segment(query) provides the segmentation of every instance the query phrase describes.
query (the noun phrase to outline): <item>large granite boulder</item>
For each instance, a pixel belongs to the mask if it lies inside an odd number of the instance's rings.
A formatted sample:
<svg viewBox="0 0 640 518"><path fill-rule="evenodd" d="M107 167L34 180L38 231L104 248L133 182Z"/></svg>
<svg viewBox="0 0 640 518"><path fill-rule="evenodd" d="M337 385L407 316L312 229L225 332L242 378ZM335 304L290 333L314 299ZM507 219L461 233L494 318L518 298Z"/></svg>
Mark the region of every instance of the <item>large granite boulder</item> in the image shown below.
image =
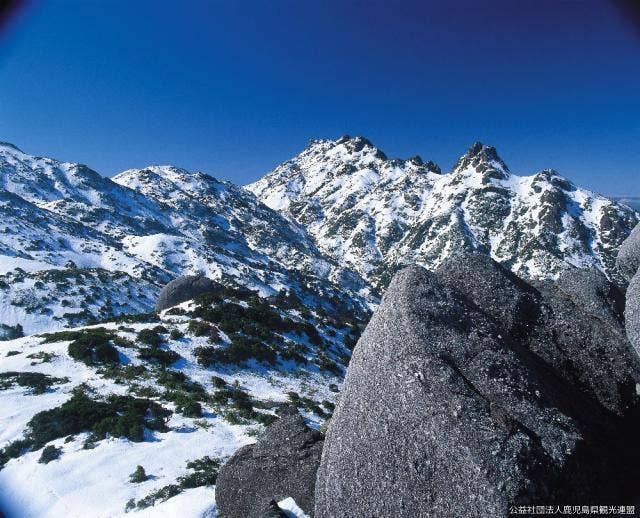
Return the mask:
<svg viewBox="0 0 640 518"><path fill-rule="evenodd" d="M624 419L609 409L597 395L606 388L568 381L562 373L574 350L555 358L552 351L562 352L562 340L546 348L529 337L532 333L544 338L541 327L562 322L545 298L554 296L527 285L496 264L471 255L443 266L436 274L414 266L397 273L355 349L339 401L328 431L316 482L316 518L376 516L418 517L461 516L507 516L512 505L561 505L571 502L613 501L627 495L634 457ZM591 368L608 368L581 360L574 360ZM595 302L593 312L606 311ZM624 377L633 379L635 372L627 372ZM626 415L614 402L611 407Z"/></svg>
<svg viewBox="0 0 640 518"><path fill-rule="evenodd" d="M640 223L633 230L629 236L620 247L616 261L616 264L621 273L630 281L635 275L640 267Z"/></svg>
<svg viewBox="0 0 640 518"><path fill-rule="evenodd" d="M630 282L627 288L625 314L627 335L637 354L640 355L640 223L632 232L630 236L626 239L620 248L617 260L617 265L619 269Z"/></svg>
<svg viewBox="0 0 640 518"><path fill-rule="evenodd" d="M640 356L640 269L632 279L627 289L625 314L626 320L626 329L627 335L636 352L637 355Z"/></svg>
<svg viewBox="0 0 640 518"><path fill-rule="evenodd" d="M323 444L322 434L307 427L303 419L294 408L285 408L279 420L269 426L256 444L246 446L237 451L221 469L216 481L216 499L220 518L264 518L277 512L273 503L291 497L304 512L313 516L315 480Z"/></svg>
<svg viewBox="0 0 640 518"><path fill-rule="evenodd" d="M194 298L204 293L217 289L221 286L214 281L203 276L183 276L175 279L168 283L161 291L155 306L155 311L158 312Z"/></svg>
<svg viewBox="0 0 640 518"><path fill-rule="evenodd" d="M617 415L623 416L637 400L635 384L640 380L640 360L634 353L626 336L623 319L624 297L621 291L598 270L572 269L563 272L557 282L541 282L533 287L484 254L470 253L445 261L436 272L439 281L460 293L501 328L514 340L554 368L564 379Z"/></svg>

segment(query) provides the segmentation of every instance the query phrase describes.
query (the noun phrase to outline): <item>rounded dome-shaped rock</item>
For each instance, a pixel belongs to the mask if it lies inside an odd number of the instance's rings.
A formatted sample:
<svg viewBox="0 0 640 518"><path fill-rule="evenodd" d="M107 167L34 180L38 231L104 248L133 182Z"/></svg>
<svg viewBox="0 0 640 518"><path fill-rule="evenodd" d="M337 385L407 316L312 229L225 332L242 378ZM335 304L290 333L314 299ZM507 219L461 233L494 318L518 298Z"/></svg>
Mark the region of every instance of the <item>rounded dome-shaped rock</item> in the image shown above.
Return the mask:
<svg viewBox="0 0 640 518"><path fill-rule="evenodd" d="M173 280L166 285L160 293L154 309L158 312L194 298L204 293L217 289L221 286L214 281L203 276L183 276Z"/></svg>

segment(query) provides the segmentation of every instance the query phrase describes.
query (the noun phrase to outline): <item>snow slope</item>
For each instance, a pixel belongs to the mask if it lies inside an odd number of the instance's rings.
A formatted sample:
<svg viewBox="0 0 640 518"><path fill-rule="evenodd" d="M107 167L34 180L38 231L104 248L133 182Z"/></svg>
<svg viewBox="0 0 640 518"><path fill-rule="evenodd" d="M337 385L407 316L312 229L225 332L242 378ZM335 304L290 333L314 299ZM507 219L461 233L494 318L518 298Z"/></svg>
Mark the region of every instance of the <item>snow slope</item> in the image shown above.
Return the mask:
<svg viewBox="0 0 640 518"><path fill-rule="evenodd" d="M146 430L144 442L135 442L123 437L111 437L90 442L88 431L49 441L46 445L61 448L61 457L46 464L38 463L43 447L10 459L0 471L0 512L10 517L111 517L124 515L127 501L138 502L156 490L179 481L179 477L188 474L187 462L207 456L223 460L241 446L252 442L263 426L253 418L234 417L234 403L222 403L214 397L222 379L232 388L234 383L252 397L253 415L272 415L277 406L292 399L288 394L295 391L301 399L298 405L311 426L318 428L330 414L350 351L343 345L344 337L352 332L354 324L326 316L312 309L306 317L301 317L298 309L283 301L272 303L260 298L269 311L293 322L308 323L319 332L319 340L311 340L307 334L285 332L278 335L284 340L279 355L293 347L302 355L293 360L280 356L275 365L253 361L204 365L198 361L197 347L229 348L232 339L209 316L207 321L216 329L216 340L194 334L190 323L204 320L193 316L194 309L216 307L216 303L183 303L176 311L164 311L159 320L119 325L114 323L99 326L118 337L119 366L87 365L69 356L69 339L64 335L47 338L36 335L0 343L0 450L25 435L30 420L39 412L57 407L70 400L72 391L80 386L95 399L113 394L145 396L173 411L165 432ZM170 371L185 374L189 383L199 383L205 391L197 397L202 401L202 416L186 417L160 380L162 369L139 354L145 349L139 332L156 328L161 325L162 350L176 352L180 357L170 365ZM146 508L133 508L129 516L216 516L214 486L186 488L179 494ZM37 372L66 379L52 385L42 394L18 385L2 387L2 372ZM253 295L239 291L237 297L229 294L221 304L232 303L249 308ZM146 482L130 483L129 477L140 464L150 477ZM295 516L297 506L288 499L282 506ZM330 358L337 366L327 371L320 357ZM143 370L132 377L126 374L133 366L142 366ZM75 330L94 329L98 326Z"/></svg>

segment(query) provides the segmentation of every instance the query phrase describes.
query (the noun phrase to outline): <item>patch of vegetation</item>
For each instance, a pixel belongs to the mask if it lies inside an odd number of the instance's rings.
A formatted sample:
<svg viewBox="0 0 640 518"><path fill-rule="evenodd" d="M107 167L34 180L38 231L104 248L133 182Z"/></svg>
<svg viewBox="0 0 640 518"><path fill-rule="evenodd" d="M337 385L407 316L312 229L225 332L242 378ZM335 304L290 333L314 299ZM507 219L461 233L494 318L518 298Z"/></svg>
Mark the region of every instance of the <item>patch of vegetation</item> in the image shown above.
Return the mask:
<svg viewBox="0 0 640 518"><path fill-rule="evenodd" d="M53 353L42 351L38 352L27 355L27 358L31 359L40 360L40 363L50 363L53 358L57 357L57 355ZM35 365L39 362L32 362L31 365Z"/></svg>
<svg viewBox="0 0 640 518"><path fill-rule="evenodd" d="M16 372L11 371L0 373L0 390L4 390L9 388L16 384L20 386L30 388L32 394L43 394L53 385L66 383L70 380L67 378L58 378L38 372Z"/></svg>
<svg viewBox="0 0 640 518"><path fill-rule="evenodd" d="M9 352L8 350L5 356L8 357L21 354L20 353L20 351L10 350Z"/></svg>
<svg viewBox="0 0 640 518"><path fill-rule="evenodd" d="M203 321L197 320L191 320L188 325L188 331L196 337L207 336L210 338L210 341L218 341L221 339L218 331L215 327L208 323Z"/></svg>
<svg viewBox="0 0 640 518"><path fill-rule="evenodd" d="M254 407L259 407L258 402L253 399L249 393L244 390L237 380L232 385L228 385L218 390L211 396L210 401L224 409L222 413L225 419L232 424L247 424L248 421L256 421L262 424L267 425L277 420L276 416L255 411Z"/></svg>
<svg viewBox="0 0 640 518"><path fill-rule="evenodd" d="M327 417L327 413L320 407L318 403L309 397L301 396L296 392L292 391L287 393L288 398L291 403L298 408L302 408L314 413L320 417Z"/></svg>
<svg viewBox="0 0 640 518"><path fill-rule="evenodd" d="M110 342L114 334L102 328L97 328L83 330L80 335L71 342L68 347L68 352L69 356L88 365L104 364L111 363L118 363L118 352Z"/></svg>
<svg viewBox="0 0 640 518"><path fill-rule="evenodd" d="M176 406L176 410L186 417L198 418L202 416L202 407L200 402L207 399L206 391L202 385L189 379L185 374L179 371L165 370L160 373L157 379L158 383L162 385L166 389L162 396L164 400L173 402Z"/></svg>
<svg viewBox="0 0 640 518"><path fill-rule="evenodd" d="M163 502L179 494L185 489L189 489L198 487L215 485L221 463L220 459L213 458L207 456L187 463L187 469L194 471L179 477L176 484L169 484L151 493L142 499L136 502L132 499L128 501L125 507L125 513L137 509L145 509L158 503Z"/></svg>
<svg viewBox="0 0 640 518"><path fill-rule="evenodd" d="M178 329L174 328L170 331L169 336L171 340L178 340L183 338L184 337L184 333Z"/></svg>
<svg viewBox="0 0 640 518"><path fill-rule="evenodd" d="M96 372L105 378L113 379L115 383L123 383L123 381L129 381L138 380L141 378L149 378L149 373L147 367L143 365L124 365L111 363L101 367Z"/></svg>
<svg viewBox="0 0 640 518"><path fill-rule="evenodd" d="M174 351L167 349L163 349L158 346L148 347L139 349L137 355L139 359L145 360L159 365L165 368L178 361L181 357L179 354Z"/></svg>
<svg viewBox="0 0 640 518"><path fill-rule="evenodd" d="M140 483L145 481L148 480L148 476L145 471L143 467L144 466L138 465L135 471L130 475L129 480L132 483Z"/></svg>
<svg viewBox="0 0 640 518"><path fill-rule="evenodd" d="M18 456L30 449L38 449L53 440L86 431L90 431L89 444L109 436L124 437L136 442L141 442L144 438L144 428L166 432L166 421L172 412L153 401L126 396L112 395L103 400L93 399L82 388L75 388L72 398L60 406L37 414L29 421L25 439L15 441L0 451L0 467L10 459Z"/></svg>
<svg viewBox="0 0 640 518"><path fill-rule="evenodd" d="M147 328L143 329L139 332L137 336L137 340L142 343L153 347L157 347L161 345L164 341L161 335L159 328L162 326L158 326L155 328ZM166 329L162 327L163 330L166 331Z"/></svg>
<svg viewBox="0 0 640 518"><path fill-rule="evenodd" d="M163 502L181 493L183 488L176 484L170 484L159 489L153 492L136 503L134 505L130 499L125 508L125 511L131 511L133 508L144 509L154 505L158 502Z"/></svg>
<svg viewBox="0 0 640 518"><path fill-rule="evenodd" d="M38 461L40 463L47 464L50 462L59 458L62 452L62 448L57 448L53 445L49 445L44 448L40 457Z"/></svg>
<svg viewBox="0 0 640 518"><path fill-rule="evenodd" d="M215 485L221 463L220 459L212 458L208 456L187 463L187 469L190 469L194 471L193 473L179 477L178 481L180 485L184 489Z"/></svg>

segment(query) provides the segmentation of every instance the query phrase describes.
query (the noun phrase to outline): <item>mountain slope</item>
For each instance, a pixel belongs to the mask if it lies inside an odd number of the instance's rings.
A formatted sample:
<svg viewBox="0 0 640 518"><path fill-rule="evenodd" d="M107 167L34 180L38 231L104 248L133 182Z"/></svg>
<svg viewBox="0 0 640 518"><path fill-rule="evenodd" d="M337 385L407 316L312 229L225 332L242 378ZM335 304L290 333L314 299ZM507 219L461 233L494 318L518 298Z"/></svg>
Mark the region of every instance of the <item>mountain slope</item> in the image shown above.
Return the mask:
<svg viewBox="0 0 640 518"><path fill-rule="evenodd" d="M291 296L267 298L238 286L233 288L221 287L216 291L142 321L129 320L0 342L0 408L0 513L10 517L123 516L127 511L139 516L215 516L214 482L219 463L262 431L264 425L274 421L282 404L293 403L312 426L318 429L331 414L349 357L362 324L351 320L349 315L327 315L322 306L310 306ZM147 474L134 482L129 479L140 464Z"/></svg>
<svg viewBox="0 0 640 518"><path fill-rule="evenodd" d="M570 265L581 267L594 266L615 279L614 259L617 249L638 220L638 215L632 210L595 193L579 188L552 170L546 170L532 176L518 176L511 173L494 148L476 142L459 160L451 172L443 174L433 162L423 163L419 157L406 160L391 160L365 138L345 136L337 140L315 140L302 152L247 188L269 206L291 216L307 228L322 251L351 268L376 285L385 285L391 273L404 265L417 263L433 269L447 258L463 250L478 250L505 264L521 276L531 278L553 278Z"/></svg>
<svg viewBox="0 0 640 518"><path fill-rule="evenodd" d="M28 333L99 320L125 312L150 311L159 289L175 276L202 273L216 279L228 279L272 295L282 289L295 291L300 297L314 302L322 298L329 307L349 307L354 304L366 312L366 300L373 300L363 279L323 256L303 228L267 207L245 190L200 173L194 173L168 166L126 171L113 179L105 178L85 166L32 156L9 144L0 144L0 213L4 216L0 236L0 286L7 293L0 303L0 324L11 326L21 324ZM52 287L44 278L65 278L67 282Z"/></svg>

